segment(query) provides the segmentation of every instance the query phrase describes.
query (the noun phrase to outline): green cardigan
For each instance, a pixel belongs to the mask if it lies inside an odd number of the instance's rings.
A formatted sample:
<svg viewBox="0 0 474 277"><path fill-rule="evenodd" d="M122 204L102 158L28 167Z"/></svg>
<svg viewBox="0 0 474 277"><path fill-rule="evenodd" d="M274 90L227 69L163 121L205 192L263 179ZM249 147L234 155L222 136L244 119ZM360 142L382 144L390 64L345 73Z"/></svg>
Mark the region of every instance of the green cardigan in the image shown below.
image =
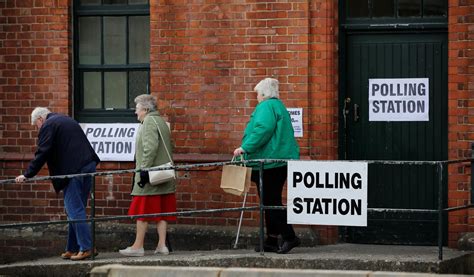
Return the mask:
<svg viewBox="0 0 474 277"><path fill-rule="evenodd" d="M136 139L135 149L136 169L147 168L157 166L169 162L169 159L165 149L162 143L165 142L172 158L172 149L170 129L164 120L160 117L158 112L150 112L145 116L144 120L139 129ZM174 180L156 186L152 186L148 183L141 189L138 184L140 180L140 174L136 172L135 176L133 189L131 194L135 196L152 195L159 195L173 193L176 191L176 185ZM158 125L164 138L160 138L157 126ZM157 123L156 125L151 117L153 117Z"/></svg>
<svg viewBox="0 0 474 277"><path fill-rule="evenodd" d="M294 131L291 122L290 116L282 101L277 98L270 98L259 103L252 114L244 132L241 146L245 153L245 159L299 159L299 147L294 137ZM284 166L287 163L265 163L264 169ZM253 163L249 165L255 170L258 170L258 164Z"/></svg>

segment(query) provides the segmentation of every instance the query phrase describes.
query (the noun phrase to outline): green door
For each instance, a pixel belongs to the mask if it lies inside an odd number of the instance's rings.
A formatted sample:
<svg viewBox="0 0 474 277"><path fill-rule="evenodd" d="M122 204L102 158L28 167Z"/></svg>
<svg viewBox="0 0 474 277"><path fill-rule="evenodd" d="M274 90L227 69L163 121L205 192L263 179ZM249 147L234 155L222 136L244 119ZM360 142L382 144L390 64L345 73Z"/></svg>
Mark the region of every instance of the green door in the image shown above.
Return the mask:
<svg viewBox="0 0 474 277"><path fill-rule="evenodd" d="M340 98L340 157L349 160L383 160L426 161L447 160L447 33L397 31L375 32L371 30L345 33L345 45L341 56L343 73ZM426 165L403 165L369 164L368 207L384 209L437 209L438 201L438 178L436 166ZM369 79L375 78L388 79L429 78L429 121L396 121L396 114L393 121L369 121ZM370 243L436 245L437 240L437 214L432 214L421 211L401 212L387 211L383 212L369 212L367 228L345 228L345 238L347 242ZM446 192L443 197L446 204Z"/></svg>

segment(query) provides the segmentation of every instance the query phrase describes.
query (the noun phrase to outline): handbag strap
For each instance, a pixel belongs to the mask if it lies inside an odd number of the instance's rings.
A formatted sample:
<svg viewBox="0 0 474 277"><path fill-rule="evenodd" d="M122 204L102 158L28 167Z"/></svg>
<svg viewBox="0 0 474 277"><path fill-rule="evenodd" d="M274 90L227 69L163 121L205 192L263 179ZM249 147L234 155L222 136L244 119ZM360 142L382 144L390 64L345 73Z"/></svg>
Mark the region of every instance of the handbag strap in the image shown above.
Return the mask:
<svg viewBox="0 0 474 277"><path fill-rule="evenodd" d="M165 148L166 152L171 163L173 164L173 161L167 147L165 142L164 141L162 133L158 124L154 118L153 116L150 116L155 123L157 127L158 131L163 142L163 144Z"/></svg>

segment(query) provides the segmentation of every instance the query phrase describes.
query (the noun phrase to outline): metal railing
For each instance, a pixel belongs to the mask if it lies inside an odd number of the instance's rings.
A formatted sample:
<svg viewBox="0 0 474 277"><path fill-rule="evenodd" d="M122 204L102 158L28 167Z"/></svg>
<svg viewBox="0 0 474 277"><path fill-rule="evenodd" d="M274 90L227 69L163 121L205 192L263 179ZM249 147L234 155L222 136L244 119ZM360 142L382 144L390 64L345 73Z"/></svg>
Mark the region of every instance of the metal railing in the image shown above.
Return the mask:
<svg viewBox="0 0 474 277"><path fill-rule="evenodd" d="M242 218L242 212L247 211L258 210L260 214L259 227L259 240L261 255L265 254L263 245L264 239L264 211L270 209L286 209L286 206L265 206L262 201L263 197L263 164L269 162L286 162L295 160L269 159L253 160L206 163L187 165L177 165L169 167L153 167L143 170L150 171L174 169L177 171L188 171L193 168L221 166L231 164L239 164L258 163L259 177L260 181L259 192L260 194L258 206L245 207L245 197L243 206L238 208L229 208L181 211L168 213L145 214L130 216L109 216L95 217L95 176L100 176L129 173L138 173L142 170L133 169L123 170L103 171L91 173L87 173L63 175L38 177L29 179L26 181L40 181L56 179L63 179L84 176L92 176L92 185L90 197L91 215L89 219L75 220L64 220L22 223L12 223L0 225L0 229L13 228L19 228L45 225L91 222L92 247L95 249L95 223L105 221L133 219L163 216L174 216L213 213L229 211L240 211L241 215L235 244L237 244ZM443 208L443 174L444 166L450 164L471 162L471 170L474 163L474 156L473 159L448 160L444 161L396 161L364 160L350 161L348 162L364 162L368 164L402 165L432 165L437 167L438 183L438 205L437 209L401 209L379 208L368 208L368 211L379 212L391 211L394 212L417 212L438 213L438 259L443 260L443 213L448 212L455 211L474 207L474 181L471 177L471 195L470 204L462 206L447 208ZM3 184L15 183L15 179L9 179L5 180L0 180L0 185ZM338 161L323 161L326 162L340 162Z"/></svg>

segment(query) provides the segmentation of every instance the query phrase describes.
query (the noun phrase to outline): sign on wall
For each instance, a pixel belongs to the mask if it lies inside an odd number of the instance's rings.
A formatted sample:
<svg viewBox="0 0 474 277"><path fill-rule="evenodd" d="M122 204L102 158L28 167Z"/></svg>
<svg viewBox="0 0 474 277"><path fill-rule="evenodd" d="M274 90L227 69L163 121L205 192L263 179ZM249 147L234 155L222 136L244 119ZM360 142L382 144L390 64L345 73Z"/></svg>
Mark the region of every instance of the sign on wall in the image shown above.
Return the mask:
<svg viewBox="0 0 474 277"><path fill-rule="evenodd" d="M301 108L287 108L288 111L290 115L292 124L294 131L294 137L303 137L303 109Z"/></svg>
<svg viewBox="0 0 474 277"><path fill-rule="evenodd" d="M342 226L367 226L367 163L361 162L352 162L296 161L288 161L287 213L287 220L289 224L339 225Z"/></svg>
<svg viewBox="0 0 474 277"><path fill-rule="evenodd" d="M369 79L369 121L429 121L429 78L408 78L406 79Z"/></svg>
<svg viewBox="0 0 474 277"><path fill-rule="evenodd" d="M135 138L138 131L139 124L135 123L131 124L127 123L99 124L100 123L80 123L81 126L88 139L101 161L133 161L135 152Z"/></svg>

